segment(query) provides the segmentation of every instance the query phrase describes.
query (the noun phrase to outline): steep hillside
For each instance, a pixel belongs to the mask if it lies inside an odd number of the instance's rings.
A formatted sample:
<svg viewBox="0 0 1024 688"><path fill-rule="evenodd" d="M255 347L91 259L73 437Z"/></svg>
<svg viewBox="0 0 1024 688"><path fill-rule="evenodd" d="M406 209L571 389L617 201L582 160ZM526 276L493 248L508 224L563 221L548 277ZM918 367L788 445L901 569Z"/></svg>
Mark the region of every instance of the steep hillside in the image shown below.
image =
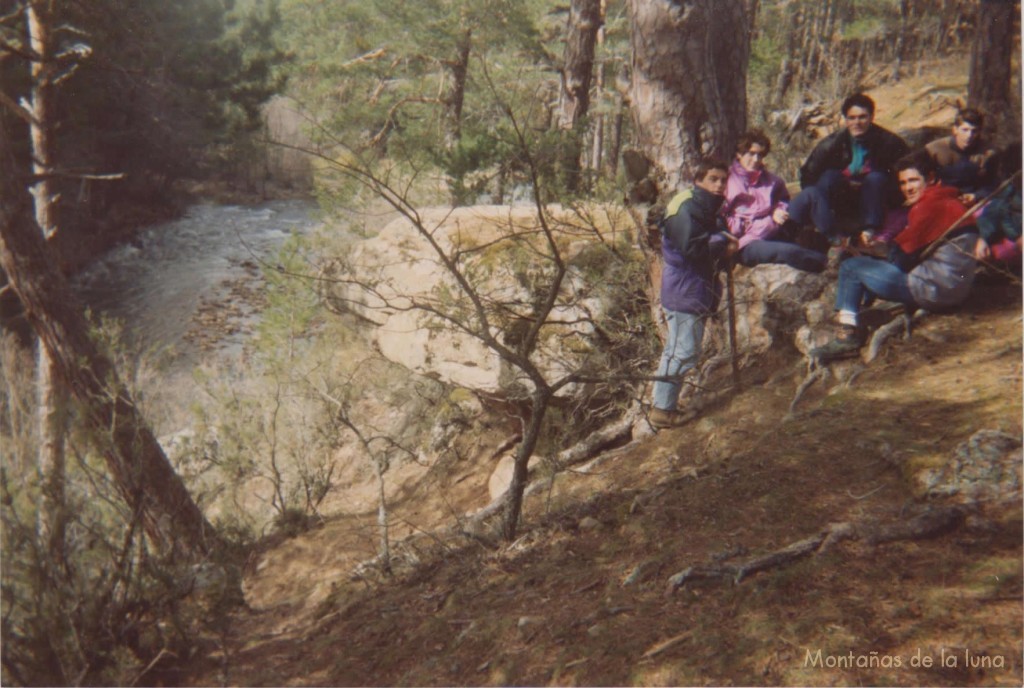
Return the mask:
<svg viewBox="0 0 1024 688"><path fill-rule="evenodd" d="M957 448L980 430L1000 430L1017 439L1021 434L1021 305L1019 284L986 279L959 313L926 317L908 342L897 342L871 365L847 364L835 371L847 382L814 386L787 412L804 371L802 360L780 358L743 371L743 388L688 426L635 442L582 469L559 474L548 489L528 499L522 538L506 547L488 540L418 540L417 562L389 581L342 579L316 594L324 561L355 560L351 553L372 538L373 513L339 519L266 553L246 582L249 592L260 591L259 608L238 612L187 681L193 685L527 685L853 684L1018 685L1022 682L1022 537L1018 449L1009 453L1014 470L981 478L1004 483L1010 501L986 499L957 511L941 510L964 500L922 496L926 478L951 465ZM820 535L841 522L858 535L734 581L714 578L692 580L673 592L670 577L690 567L734 567ZM396 510L419 526L482 505L480 490L442 490L424 480ZM921 513L939 520L918 532L896 532L893 525L922 524Z"/></svg>
<svg viewBox="0 0 1024 688"><path fill-rule="evenodd" d="M193 685L1020 685L1024 679L1021 471L1022 397L1021 293L1019 280L991 274L978 282L969 302L955 313L925 317L909 341L896 340L872 363L846 362L798 395L808 365L792 349L776 351L742 371L742 384L681 429L644 436L581 467L554 473L540 466L540 488L526 500L522 535L512 546L501 543L487 531L460 532L450 526L488 502L487 482L496 461L458 461L426 470L412 464L389 473L396 574L386 579L366 564L376 549L375 487L354 474L339 504L343 512L305 535L270 543L254 557L243 581L248 608L231 613L220 635L209 638L184 675L166 676L165 681ZM947 126L967 72L960 64L929 66L927 78L911 77L873 90L885 126ZM488 438L465 438L464 456L497 456L513 428L496 425Z"/></svg>

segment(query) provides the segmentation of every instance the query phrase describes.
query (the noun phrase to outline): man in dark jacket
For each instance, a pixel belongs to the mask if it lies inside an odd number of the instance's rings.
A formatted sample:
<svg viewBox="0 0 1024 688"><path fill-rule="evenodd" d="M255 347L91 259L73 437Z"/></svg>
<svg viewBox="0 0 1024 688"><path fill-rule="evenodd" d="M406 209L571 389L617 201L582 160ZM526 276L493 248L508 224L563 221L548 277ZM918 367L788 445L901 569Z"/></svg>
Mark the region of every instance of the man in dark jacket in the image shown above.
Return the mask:
<svg viewBox="0 0 1024 688"><path fill-rule="evenodd" d="M724 199L729 168L723 161L705 160L697 168L694 190L680 194L669 203L662 225L662 249L664 261L661 290L661 301L669 328L653 391L653 409L648 419L656 429L679 426L688 419L676 411L683 375L694 367L701 352L705 318L717 309L722 289L716 275L720 261L735 252L738 241L729 235L719 211Z"/></svg>
<svg viewBox="0 0 1024 688"><path fill-rule="evenodd" d="M972 108L966 108L957 113L952 129L952 135L930 142L925 148L938 167L939 180L944 184L957 188L961 194L961 201L968 206L983 198L993 191L996 186L990 165L996 153L980 136L984 126L984 118L981 112Z"/></svg>
<svg viewBox="0 0 1024 688"><path fill-rule="evenodd" d="M868 241L882 225L887 207L896 194L892 171L894 163L909 152L908 145L901 137L873 123L876 103L865 94L853 94L844 101L841 108L846 128L828 136L817 145L800 169L801 192L790 204L790 218L802 224L812 222L819 231L835 241L839 240L835 220L836 211L847 206L855 207L860 231L868 233L862 237Z"/></svg>

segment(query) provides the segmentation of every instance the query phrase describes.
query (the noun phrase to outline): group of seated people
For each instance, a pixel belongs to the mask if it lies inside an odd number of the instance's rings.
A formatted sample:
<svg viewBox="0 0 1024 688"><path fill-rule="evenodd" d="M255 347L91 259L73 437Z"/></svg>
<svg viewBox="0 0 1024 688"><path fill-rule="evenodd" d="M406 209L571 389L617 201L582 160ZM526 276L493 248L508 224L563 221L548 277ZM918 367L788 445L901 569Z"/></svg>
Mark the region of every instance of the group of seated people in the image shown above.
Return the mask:
<svg viewBox="0 0 1024 688"><path fill-rule="evenodd" d="M740 135L731 164L713 160L702 161L695 176L695 188L681 194L670 203L661 226L664 263L661 298L668 325L668 336L656 377L650 421L655 428L674 427L688 418L676 410L682 375L696 364L702 345L704 317L716 310L721 293L715 272L728 257L747 267L775 262L810 272L821 272L831 264L839 263L836 303L838 332L835 339L809 353L822 362L857 353L866 338L857 318L861 308L877 298L930 309L954 306L967 298L979 259L1017 266L1021 258L1021 188L1018 174L1010 184L1000 184L1021 170L1020 145L997 154L980 137L984 121L979 111L964 108L957 115L950 134L913 153L902 138L874 123L875 103L865 94L848 96L840 108L846 126L819 142L800 169L801 191L791 198L784 181L767 170L764 162L772 143L757 130ZM794 242L796 232L811 226L822 236L821 250Z"/></svg>

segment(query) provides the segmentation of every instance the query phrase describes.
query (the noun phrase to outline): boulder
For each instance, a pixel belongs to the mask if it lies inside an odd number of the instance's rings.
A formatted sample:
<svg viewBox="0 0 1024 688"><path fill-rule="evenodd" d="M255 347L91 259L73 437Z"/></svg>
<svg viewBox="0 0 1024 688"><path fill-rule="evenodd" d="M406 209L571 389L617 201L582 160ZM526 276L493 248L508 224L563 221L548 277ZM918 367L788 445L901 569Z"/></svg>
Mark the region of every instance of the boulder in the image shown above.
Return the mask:
<svg viewBox="0 0 1024 688"><path fill-rule="evenodd" d="M734 269L734 289L736 300L737 339L740 350L750 354L757 354L783 342L805 352L801 329L816 326L830 318L832 313L831 297L835 275L807 273L785 265L759 265L752 268L738 267Z"/></svg>
<svg viewBox="0 0 1024 688"><path fill-rule="evenodd" d="M463 208L438 208L419 211L417 222L404 216L391 222L375 236L355 243L346 259L331 270L340 281L325 297L377 325L369 331L375 347L388 359L411 370L465 388L494 394L531 387L529 380L467 328L482 333L478 310L484 310L491 329L486 334L513 350L529 326L529 305L541 297L556 266L536 209L528 206L476 206ZM631 253L628 215L620 206L602 206L583 209L554 206L546 208L546 221L568 270L559 297L532 360L551 381L578 367L594 350L591 342L595 326L625 295L610 277ZM453 264L474 288L475 296L468 295L449 268Z"/></svg>
<svg viewBox="0 0 1024 688"><path fill-rule="evenodd" d="M959 502L968 503L1002 501L1019 502L1021 497L1022 461L1022 443L1019 437L996 430L980 430L956 448L948 462L940 468L921 471L915 478L926 494L932 497L950 497Z"/></svg>

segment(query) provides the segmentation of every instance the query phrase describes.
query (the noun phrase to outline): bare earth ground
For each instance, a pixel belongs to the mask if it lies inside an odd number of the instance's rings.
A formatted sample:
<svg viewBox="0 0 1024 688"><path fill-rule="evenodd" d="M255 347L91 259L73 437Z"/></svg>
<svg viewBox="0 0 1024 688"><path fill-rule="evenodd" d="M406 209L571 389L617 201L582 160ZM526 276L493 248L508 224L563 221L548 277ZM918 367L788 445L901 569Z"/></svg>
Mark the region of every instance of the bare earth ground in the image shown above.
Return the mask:
<svg viewBox="0 0 1024 688"><path fill-rule="evenodd" d="M923 506L898 458L910 458L911 467L943 464L957 445L982 428L1022 434L1020 284L979 283L969 303L957 314L928 316L908 342L898 341L848 385L812 386L790 418L786 413L803 372L802 361L781 358L745 371L742 391L685 428L663 432L615 454L594 469L561 474L549 490L528 500L522 538L512 546L440 544L421 554L421 563L383 584L350 580L341 574L373 550L373 512L341 517L265 553L245 582L251 609L233 613L228 634L189 669L188 685L1022 685L1022 513L1020 503L978 510L961 527L934 537L872 546L858 540L842 543L821 554L734 582L696 581L670 594L667 578L689 566L738 561L779 549L839 522L897 522ZM484 504L488 465L443 476L427 472L394 507L398 517L425 530Z"/></svg>

